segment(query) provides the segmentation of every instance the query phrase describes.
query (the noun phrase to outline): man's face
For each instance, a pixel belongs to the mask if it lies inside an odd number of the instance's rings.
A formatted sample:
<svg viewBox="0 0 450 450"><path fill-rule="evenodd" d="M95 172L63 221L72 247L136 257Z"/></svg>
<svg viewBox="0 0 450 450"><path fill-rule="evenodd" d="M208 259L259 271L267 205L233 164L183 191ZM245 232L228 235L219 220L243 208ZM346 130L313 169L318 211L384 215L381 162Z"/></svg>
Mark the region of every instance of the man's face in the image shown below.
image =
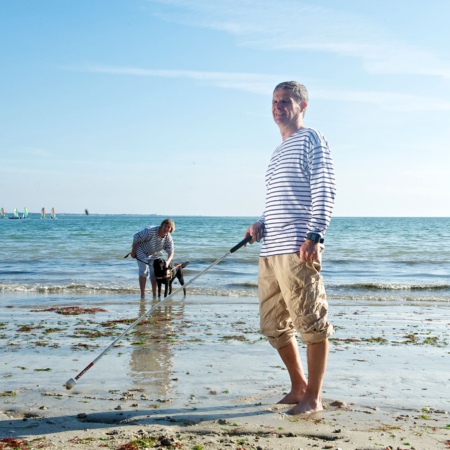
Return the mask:
<svg viewBox="0 0 450 450"><path fill-rule="evenodd" d="M306 108L306 102L302 102L302 107L299 102L292 89L278 89L273 93L272 110L274 121L280 126L288 126L297 124L302 114L302 108Z"/></svg>

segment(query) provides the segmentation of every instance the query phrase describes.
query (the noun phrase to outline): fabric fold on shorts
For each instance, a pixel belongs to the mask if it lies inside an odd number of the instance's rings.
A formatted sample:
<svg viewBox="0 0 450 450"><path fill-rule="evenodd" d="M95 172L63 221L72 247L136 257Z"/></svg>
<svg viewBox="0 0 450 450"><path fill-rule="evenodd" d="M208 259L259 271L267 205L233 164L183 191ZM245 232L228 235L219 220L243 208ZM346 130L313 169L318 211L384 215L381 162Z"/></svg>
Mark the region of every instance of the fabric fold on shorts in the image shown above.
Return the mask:
<svg viewBox="0 0 450 450"><path fill-rule="evenodd" d="M260 304L260 323L261 333L269 338L270 344L277 349L285 347L295 336L297 330L300 334L302 342L307 345L320 342L335 333L332 326L328 321L328 304L322 277L320 273L321 267L320 262L308 263L300 261L298 253L260 258L258 280Z"/></svg>

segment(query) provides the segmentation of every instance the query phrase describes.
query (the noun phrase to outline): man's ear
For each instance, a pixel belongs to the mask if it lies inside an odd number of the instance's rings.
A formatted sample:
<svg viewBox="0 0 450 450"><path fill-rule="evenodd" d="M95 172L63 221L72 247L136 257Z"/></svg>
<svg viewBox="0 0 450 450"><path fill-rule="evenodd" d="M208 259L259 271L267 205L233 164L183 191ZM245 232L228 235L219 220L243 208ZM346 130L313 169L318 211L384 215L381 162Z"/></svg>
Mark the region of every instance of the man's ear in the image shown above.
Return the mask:
<svg viewBox="0 0 450 450"><path fill-rule="evenodd" d="M303 114L304 116L307 107L308 105L306 101L303 101L300 103L301 111Z"/></svg>

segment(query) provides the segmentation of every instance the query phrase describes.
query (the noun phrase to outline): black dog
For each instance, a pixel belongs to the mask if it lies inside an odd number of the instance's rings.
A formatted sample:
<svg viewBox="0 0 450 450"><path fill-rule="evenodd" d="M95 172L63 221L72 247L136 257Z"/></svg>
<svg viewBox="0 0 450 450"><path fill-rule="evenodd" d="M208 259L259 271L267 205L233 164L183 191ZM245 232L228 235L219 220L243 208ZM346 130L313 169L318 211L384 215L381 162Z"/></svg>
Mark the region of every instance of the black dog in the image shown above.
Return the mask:
<svg viewBox="0 0 450 450"><path fill-rule="evenodd" d="M186 267L191 261L187 261L182 263L176 264L171 263L166 270L165 263L165 259L159 258L154 261L153 265L157 283L158 289L158 299L161 295L161 284L164 284L165 286L164 298L172 293L172 284L176 277L182 286L184 286L184 278L182 269ZM186 291L183 287L184 295L186 297Z"/></svg>

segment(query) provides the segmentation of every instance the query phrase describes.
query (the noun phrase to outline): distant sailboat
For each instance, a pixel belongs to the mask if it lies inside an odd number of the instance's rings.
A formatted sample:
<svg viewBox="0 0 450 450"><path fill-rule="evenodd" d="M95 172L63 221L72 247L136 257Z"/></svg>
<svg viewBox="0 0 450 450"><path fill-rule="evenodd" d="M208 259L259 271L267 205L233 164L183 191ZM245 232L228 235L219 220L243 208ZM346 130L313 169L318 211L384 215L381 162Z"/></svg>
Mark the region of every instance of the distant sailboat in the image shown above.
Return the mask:
<svg viewBox="0 0 450 450"><path fill-rule="evenodd" d="M30 217L29 217L27 208L25 206L24 210L23 219L30 219Z"/></svg>
<svg viewBox="0 0 450 450"><path fill-rule="evenodd" d="M17 208L15 208L14 212L14 216L12 217L9 218L11 219L21 219L19 215L18 216Z"/></svg>
<svg viewBox="0 0 450 450"><path fill-rule="evenodd" d="M7 217L5 213L4 208L1 208L1 214L0 218L3 219L7 219Z"/></svg>
<svg viewBox="0 0 450 450"><path fill-rule="evenodd" d="M51 213L51 219L56 219L56 217L55 213L54 208L52 208Z"/></svg>
<svg viewBox="0 0 450 450"><path fill-rule="evenodd" d="M46 219L45 212L45 208L42 208L41 213L41 219Z"/></svg>

